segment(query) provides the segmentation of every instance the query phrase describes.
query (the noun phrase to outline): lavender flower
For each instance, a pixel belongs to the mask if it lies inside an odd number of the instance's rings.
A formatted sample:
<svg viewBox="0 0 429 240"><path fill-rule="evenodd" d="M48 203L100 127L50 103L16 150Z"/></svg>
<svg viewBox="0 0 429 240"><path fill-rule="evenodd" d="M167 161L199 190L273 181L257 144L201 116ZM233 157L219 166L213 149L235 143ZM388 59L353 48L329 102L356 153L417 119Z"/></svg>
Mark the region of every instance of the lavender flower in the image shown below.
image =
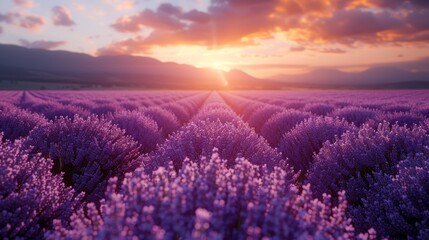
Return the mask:
<svg viewBox="0 0 429 240"><path fill-rule="evenodd" d="M112 123L125 130L126 134L132 136L137 142L141 144L141 151L144 153L148 153L155 150L157 144L161 143L163 140L163 136L156 122L140 113L135 111L131 112L127 111L123 111L118 113L111 117Z"/></svg>
<svg viewBox="0 0 429 240"><path fill-rule="evenodd" d="M371 178L372 184L365 194L366 197L362 200L362 204L352 208L350 212L360 230L371 227L375 228L379 234L379 237L386 237L394 239L426 239L429 235L429 157L419 154L413 157L409 157L402 161L400 161L396 167L398 170L396 175L391 175L381 172L375 172Z"/></svg>
<svg viewBox="0 0 429 240"><path fill-rule="evenodd" d="M155 121L161 129L165 137L166 137L178 129L180 126L179 122L176 116L170 112L160 107L151 107L143 110L142 113Z"/></svg>
<svg viewBox="0 0 429 240"><path fill-rule="evenodd" d="M187 157L194 161L200 161L201 156L209 155L214 147L218 148L221 157L228 160L229 165L232 166L236 157L241 156L248 158L254 164L261 165L266 164L270 169L278 165L281 160L280 154L271 148L263 138L259 136L250 128L242 122L230 123L232 122L223 123L218 120L214 121L202 121L192 122L171 136L163 145L159 146L159 150L152 154L149 164L149 169L153 170L160 166L165 166L168 162L173 161L175 168L178 169L181 167L183 160Z"/></svg>
<svg viewBox="0 0 429 240"><path fill-rule="evenodd" d="M288 110L275 114L266 121L261 130L261 134L268 142L273 148L278 146L283 135L292 129L296 125L301 122L313 116L307 112L303 112L295 110Z"/></svg>
<svg viewBox="0 0 429 240"><path fill-rule="evenodd" d="M352 123L359 127L370 120L375 120L377 117L377 112L370 109L366 108L352 106L348 107L347 107L333 111L330 115L334 117L337 117L341 119L344 119L350 123Z"/></svg>
<svg viewBox="0 0 429 240"><path fill-rule="evenodd" d="M193 239L209 238L220 239L270 238L277 239L295 239L304 238L327 239L337 238L348 239L356 238L351 221L345 214L347 204L343 191L338 205L334 206L331 201L330 196L326 195L322 201L313 199L310 186L305 186L301 194L291 183L291 174L277 167L270 173L263 167L254 165L242 158L238 158L233 168L228 167L228 161L220 159L215 149L212 158L203 160L200 164L184 159L182 167L176 172L171 162L166 168L162 167L147 175L143 168L127 175L118 193L117 190L117 178L111 179L106 194L106 200L102 202L100 217L93 205L89 205L87 212L79 211L73 216L70 228L64 227L56 220L55 230L47 235L48 239L64 237L80 238L87 236L97 239L102 239L108 236L115 238L137 238L170 239L174 238Z"/></svg>
<svg viewBox="0 0 429 240"><path fill-rule="evenodd" d="M51 158L54 162L53 171L55 173L64 172L64 183L68 186L73 186L77 192L86 192L85 200L90 201L97 201L103 197L108 178L118 176L121 180L125 173L133 170L143 161L140 157L139 146L132 138L125 136L123 131L104 120L100 120L94 116L84 119L77 116L72 120L67 118L60 118L55 121L35 129L31 133L26 145L34 146L33 153L42 153L42 156Z"/></svg>
<svg viewBox="0 0 429 240"><path fill-rule="evenodd" d="M314 163L309 172L308 177L308 181L312 186L316 196L320 197L324 193L334 194L341 190L346 190L349 202L353 205L359 205L365 189L368 189L373 183L366 178L374 172L379 171L388 174L394 174L398 171L395 167L402 158L409 156L413 156L419 153L423 153L429 157L429 136L423 128L417 127L410 129L396 125L390 126L386 121L375 130L367 125L365 125L357 132L350 132L343 135L341 139L332 144L326 143L315 158Z"/></svg>
<svg viewBox="0 0 429 240"><path fill-rule="evenodd" d="M0 132L3 132L3 138L8 139L12 141L21 137L26 137L33 128L46 124L47 120L43 117L37 114L34 114L24 110L14 107L7 108L9 109L0 110Z"/></svg>
<svg viewBox="0 0 429 240"><path fill-rule="evenodd" d="M324 116L328 115L329 114L336 109L331 105L330 104L320 103L309 103L311 104L306 104L305 108L303 110L310 112L317 115Z"/></svg>
<svg viewBox="0 0 429 240"><path fill-rule="evenodd" d="M313 163L313 156L318 153L324 142L329 141L333 141L347 131L354 131L357 129L352 125L348 124L346 121L328 117L313 117L315 118L310 118L299 124L290 131L286 133L280 141L279 150L296 172L301 171L301 176L304 176Z"/></svg>
<svg viewBox="0 0 429 240"><path fill-rule="evenodd" d="M259 133L261 129L269 118L275 114L280 112L284 109L283 108L277 107L270 105L264 105L254 111L249 117L247 121L251 127L255 128L255 132Z"/></svg>
<svg viewBox="0 0 429 240"><path fill-rule="evenodd" d="M67 226L68 218L77 206L81 196L76 196L72 188L66 188L61 180L62 175L52 175L50 171L53 164L51 160L43 158L39 155L30 154L28 150L22 145L23 139L12 142L7 141L0 143L0 238L5 239L23 238L30 239L42 238L44 232L51 229L53 219L58 219L63 224Z"/></svg>

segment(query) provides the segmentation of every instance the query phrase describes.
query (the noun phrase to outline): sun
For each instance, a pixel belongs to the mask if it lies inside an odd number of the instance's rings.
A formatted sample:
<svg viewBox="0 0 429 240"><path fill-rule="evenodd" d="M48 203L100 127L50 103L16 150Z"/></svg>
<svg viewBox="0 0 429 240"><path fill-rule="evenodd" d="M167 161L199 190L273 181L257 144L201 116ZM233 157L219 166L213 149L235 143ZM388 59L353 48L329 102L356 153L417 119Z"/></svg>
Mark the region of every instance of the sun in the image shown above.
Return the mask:
<svg viewBox="0 0 429 240"><path fill-rule="evenodd" d="M213 63L209 63L208 66L209 67L216 70L226 71L226 72L230 70L230 68L227 63L223 62L211 62Z"/></svg>

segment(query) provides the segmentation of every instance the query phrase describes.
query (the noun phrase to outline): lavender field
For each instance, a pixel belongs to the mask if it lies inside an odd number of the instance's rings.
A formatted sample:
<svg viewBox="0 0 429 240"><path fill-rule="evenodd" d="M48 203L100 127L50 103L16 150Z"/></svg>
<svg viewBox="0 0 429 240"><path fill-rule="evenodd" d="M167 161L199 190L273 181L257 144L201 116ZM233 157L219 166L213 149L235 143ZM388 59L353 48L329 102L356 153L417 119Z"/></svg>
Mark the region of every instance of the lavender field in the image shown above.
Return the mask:
<svg viewBox="0 0 429 240"><path fill-rule="evenodd" d="M429 92L423 90L369 91L106 91L1 91L0 97L0 239L216 239L429 239Z"/></svg>

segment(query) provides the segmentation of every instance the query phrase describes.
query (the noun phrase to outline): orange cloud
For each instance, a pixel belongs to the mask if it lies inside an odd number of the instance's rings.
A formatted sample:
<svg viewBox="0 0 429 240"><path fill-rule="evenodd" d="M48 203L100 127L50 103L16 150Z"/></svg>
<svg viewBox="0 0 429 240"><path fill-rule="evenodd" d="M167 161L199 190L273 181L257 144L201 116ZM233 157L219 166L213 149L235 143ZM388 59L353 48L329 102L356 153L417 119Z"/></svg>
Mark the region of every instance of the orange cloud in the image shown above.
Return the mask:
<svg viewBox="0 0 429 240"><path fill-rule="evenodd" d="M149 51L151 47L146 44L144 38L140 36L136 36L138 37L128 39L126 40L116 42L104 48L102 48L98 49L97 54L98 55L131 55L137 53L145 53Z"/></svg>
<svg viewBox="0 0 429 240"><path fill-rule="evenodd" d="M272 38L275 33L284 32L289 40L311 43L337 43L351 46L356 43L380 44L420 41L429 41L429 1L423 0L281 0L212 0L207 11L192 10L186 11L179 7L166 3L160 5L156 10L146 9L133 16L123 16L110 26L119 32L141 33L142 29L153 29L149 35L118 42L104 48L125 49L127 53L133 51L133 47L137 46L135 53L142 50L146 51L156 46L183 45L198 45L210 48L219 48L229 46L239 46L256 44L261 39ZM324 49L330 52L340 53L342 49ZM127 43L132 45L126 47Z"/></svg>
<svg viewBox="0 0 429 240"><path fill-rule="evenodd" d="M31 0L13 0L14 3L19 6L28 7L32 7L33 5L33 1Z"/></svg>

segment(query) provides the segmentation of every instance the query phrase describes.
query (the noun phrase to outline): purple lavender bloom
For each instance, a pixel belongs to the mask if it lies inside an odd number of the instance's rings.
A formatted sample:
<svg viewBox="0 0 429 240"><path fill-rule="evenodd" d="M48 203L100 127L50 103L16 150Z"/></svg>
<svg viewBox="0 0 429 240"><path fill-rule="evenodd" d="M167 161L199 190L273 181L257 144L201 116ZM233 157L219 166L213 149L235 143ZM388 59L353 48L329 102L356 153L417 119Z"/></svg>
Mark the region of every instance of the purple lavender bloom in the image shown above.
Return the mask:
<svg viewBox="0 0 429 240"><path fill-rule="evenodd" d="M283 108L277 107L270 105L264 105L254 111L249 117L247 121L251 127L255 128L255 130L258 134L261 130L261 129L270 117L277 113L278 113L284 110Z"/></svg>
<svg viewBox="0 0 429 240"><path fill-rule="evenodd" d="M214 121L202 121L192 122L175 133L162 145L153 154L149 163L152 171L160 166L165 166L168 162L173 161L175 168L178 169L182 166L183 159L187 158L199 162L202 156L209 155L214 147L218 148L221 157L228 160L229 166L232 166L236 157L241 156L245 157L254 164L261 165L265 164L271 169L279 164L281 160L280 154L270 147L264 139L256 134L252 129L242 122L229 122L223 123L219 120Z"/></svg>
<svg viewBox="0 0 429 240"><path fill-rule="evenodd" d="M132 111L134 112L124 111L117 113L111 117L112 123L125 130L125 134L132 136L137 142L141 144L141 151L144 153L148 153L155 150L157 144L161 143L163 141L163 137L162 133L158 127L157 123L150 118L145 116L140 112Z"/></svg>
<svg viewBox="0 0 429 240"><path fill-rule="evenodd" d="M379 117L393 125L395 123L401 126L407 125L405 126L411 127L414 125L421 125L425 120L425 118L421 115L417 113L403 112L397 112L393 113L389 113L383 114Z"/></svg>
<svg viewBox="0 0 429 240"><path fill-rule="evenodd" d="M170 104L163 106L163 108L173 113L182 124L187 123L190 119L192 115L190 111L184 106L179 104L173 103L171 104Z"/></svg>
<svg viewBox="0 0 429 240"><path fill-rule="evenodd" d="M101 120L94 116L84 119L77 116L73 120L66 118L60 118L55 121L35 129L31 133L26 145L34 146L33 153L42 153L42 156L51 158L54 162L52 170L55 173L64 172L64 183L68 186L73 186L77 192L86 192L85 201L97 201L103 197L107 181L110 177L117 176L122 179L125 173L134 170L142 161L139 150L139 145L131 137L125 136L123 131L105 120Z"/></svg>
<svg viewBox="0 0 429 240"><path fill-rule="evenodd" d="M328 117L314 117L306 120L296 126L290 131L283 135L279 145L279 150L290 165L296 172L300 171L302 176L304 176L313 163L313 156L318 153L320 149L326 141L333 141L344 133L350 131L354 131L357 129L352 125L348 124L346 121Z"/></svg>
<svg viewBox="0 0 429 240"><path fill-rule="evenodd" d="M325 144L316 157L313 165L308 174L308 181L312 186L316 196L320 197L324 193L333 194L344 189L347 193L347 198L350 204L354 206L359 205L364 194L364 190L370 188L373 183L367 179L373 172L380 171L387 174L394 174L398 171L395 167L398 162L405 157L423 153L429 157L429 136L423 128L417 127L410 129L396 125L391 126L386 122L379 125L377 131L365 124L358 132L350 132L343 135L342 138L331 144L329 143Z"/></svg>
<svg viewBox="0 0 429 240"><path fill-rule="evenodd" d="M51 160L42 158L39 154L30 154L27 148L22 146L23 138L12 143L10 141L0 142L0 238L5 239L25 238L26 239L40 239L45 231L52 229L52 223L53 219L58 219L63 224L67 226L68 218L78 205L79 199L83 196L76 196L72 188L66 188L62 182L62 175L53 175L50 171L54 163Z"/></svg>
<svg viewBox="0 0 429 240"><path fill-rule="evenodd" d="M400 161L396 167L398 169L396 175L391 175L381 172L377 172L372 175L371 180L373 183L365 193L366 197L362 200L362 204L352 208L350 212L358 229L363 229L371 227L375 228L380 237L387 237L393 239L427 239L429 235L429 157L419 154L413 157L409 157L404 160Z"/></svg>
<svg viewBox="0 0 429 240"><path fill-rule="evenodd" d="M314 114L322 116L326 116L336 109L335 108L335 107L329 104L321 103L308 103L310 104L306 104L305 108L303 110L310 112Z"/></svg>
<svg viewBox="0 0 429 240"><path fill-rule="evenodd" d="M166 137L175 131L180 127L179 121L175 115L167 110L160 107L151 107L142 110L142 113L155 121L161 129L165 137Z"/></svg>
<svg viewBox="0 0 429 240"><path fill-rule="evenodd" d="M74 115L78 115L85 118L89 116L90 115L89 111L83 109L83 108L75 106L69 105L62 105L57 103L49 102L45 102L43 103L35 104L28 108L28 110L37 113L41 114L50 120L54 120L56 118L62 117L66 117L73 118Z"/></svg>
<svg viewBox="0 0 429 240"><path fill-rule="evenodd" d="M330 116L335 117L337 117L341 119L345 119L347 122L352 123L359 127L370 120L373 120L377 119L377 112L373 110L366 108L358 107L354 106L350 106L350 107L341 108L334 111L330 114Z"/></svg>
<svg viewBox="0 0 429 240"><path fill-rule="evenodd" d="M209 102L211 103L206 103L204 106L192 120L193 122L202 121L210 122L219 121L222 123L233 123L240 124L237 122L242 122L242 120L235 114L233 110L227 107L224 102Z"/></svg>
<svg viewBox="0 0 429 240"><path fill-rule="evenodd" d="M261 130L261 134L268 142L272 147L278 147L278 146L283 135L295 127L299 123L313 116L309 113L290 109L279 113L275 114L269 118L263 126Z"/></svg>
<svg viewBox="0 0 429 240"><path fill-rule="evenodd" d="M47 120L43 117L37 114L33 113L14 107L10 107L0 111L0 132L3 132L3 138L8 139L12 141L21 137L26 137L33 128L46 124L47 124Z"/></svg>
<svg viewBox="0 0 429 240"><path fill-rule="evenodd" d="M301 193L291 183L291 174L277 166L270 174L265 167L257 166L242 158L236 159L234 166L230 168L227 160L220 159L216 149L210 159L204 158L199 164L186 159L177 173L171 161L166 167L160 167L147 176L143 168L128 174L117 192L117 178L110 179L105 198L101 205L101 216L97 212L94 205L90 204L86 213L82 210L75 213L72 218L71 227L63 227L59 221L55 221L55 230L46 235L49 240L63 237L80 238L87 236L101 239L107 237L131 239L132 238L170 239L176 238L185 239L247 239L251 238L296 239L310 238L321 239L333 239L337 238L348 239L358 238L365 235L356 236L351 221L345 214L347 206L344 192L339 193L340 199L338 205L333 204L329 195L325 195L322 201L313 198L310 186L305 186ZM365 236L373 239L374 230Z"/></svg>
<svg viewBox="0 0 429 240"><path fill-rule="evenodd" d="M91 109L91 113L95 114L99 116L111 114L113 114L117 111L122 109L121 108L119 105L112 103L101 103L103 104L98 104L93 108Z"/></svg>

